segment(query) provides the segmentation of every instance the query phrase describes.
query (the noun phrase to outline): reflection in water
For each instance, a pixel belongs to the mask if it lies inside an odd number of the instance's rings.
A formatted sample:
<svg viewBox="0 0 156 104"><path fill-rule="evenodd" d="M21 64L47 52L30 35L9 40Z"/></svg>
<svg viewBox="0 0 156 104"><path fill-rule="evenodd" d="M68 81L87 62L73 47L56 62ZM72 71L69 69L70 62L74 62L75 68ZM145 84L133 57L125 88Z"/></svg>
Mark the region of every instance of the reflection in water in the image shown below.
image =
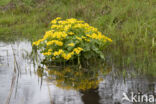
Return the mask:
<svg viewBox="0 0 156 104"><path fill-rule="evenodd" d="M39 65L40 61L40 60L35 61L34 58L38 59L32 51L31 43L28 41L20 41L13 43L8 43L0 42L0 104L131 104L128 102L121 102L123 92L130 94L132 92L152 93L156 93L156 81L153 79L147 76L131 78L127 77L125 78L117 76L114 70L118 70L112 67L112 71L105 70L102 68L98 68L84 69L80 70L72 67L58 68L60 67L46 67L45 65Z"/></svg>
<svg viewBox="0 0 156 104"><path fill-rule="evenodd" d="M54 83L57 87L62 88L68 90L72 89L75 90L81 90L85 91L83 90L93 89L97 88L100 81L100 80L104 80L102 79L103 78L99 79L99 73L103 73L97 70L93 69L92 69L85 71L85 69L80 69L76 68L66 67L61 69L61 68L56 67L54 68L44 68L46 69L39 68L37 72L38 72L38 76L42 76L43 78L43 75L44 71L42 70L46 70L47 73L45 74L46 76L49 80L54 80Z"/></svg>

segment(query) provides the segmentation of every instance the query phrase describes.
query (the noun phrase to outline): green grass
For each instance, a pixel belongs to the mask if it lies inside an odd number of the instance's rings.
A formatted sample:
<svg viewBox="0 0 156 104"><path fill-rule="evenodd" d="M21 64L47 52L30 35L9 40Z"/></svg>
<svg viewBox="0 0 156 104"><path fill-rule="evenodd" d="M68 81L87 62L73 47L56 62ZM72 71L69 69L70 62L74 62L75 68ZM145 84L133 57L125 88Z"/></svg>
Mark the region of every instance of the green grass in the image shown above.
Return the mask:
<svg viewBox="0 0 156 104"><path fill-rule="evenodd" d="M11 0L0 0L0 6L3 6L9 3Z"/></svg>
<svg viewBox="0 0 156 104"><path fill-rule="evenodd" d="M156 13L155 0L101 0L103 1L97 0L37 0L39 1L32 0L13 0L13 3L6 9L0 10L0 39L4 40L17 39L20 37L23 38L27 38L31 40L35 40L43 36L46 30L50 29L49 23L53 19L57 17L61 17L65 19L68 18L75 18L84 20L95 27L96 27L101 31L107 36L113 39L112 45L103 52L107 55L110 54L111 60L116 66L121 67L130 66L134 65L138 71L148 72L153 75L156 75L156 64L154 63L156 60L156 17ZM3 2L1 0L0 5L9 3L3 3L7 0L3 0Z"/></svg>

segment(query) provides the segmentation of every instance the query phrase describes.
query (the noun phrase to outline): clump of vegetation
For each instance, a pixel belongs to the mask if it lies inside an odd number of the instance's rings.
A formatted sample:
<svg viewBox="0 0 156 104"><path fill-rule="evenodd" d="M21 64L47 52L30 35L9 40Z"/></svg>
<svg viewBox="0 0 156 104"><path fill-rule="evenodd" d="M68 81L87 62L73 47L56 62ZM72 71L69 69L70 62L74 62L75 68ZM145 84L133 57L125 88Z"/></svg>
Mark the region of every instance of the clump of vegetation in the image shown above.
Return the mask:
<svg viewBox="0 0 156 104"><path fill-rule="evenodd" d="M33 45L37 46L38 49L42 51L40 52L45 56L46 60L58 62L63 62L71 60L77 60L77 63L80 64L80 58L84 60L85 59L89 60L94 57L104 58L102 51L103 50L105 45L109 42L112 42L112 40L104 35L100 32L99 32L97 28L91 26L83 21L79 21L79 20L73 18L69 19L63 20L62 21L60 17L57 18L51 21L52 27L51 25L51 30L47 31L43 37L43 38L38 40L38 41L33 42Z"/></svg>
<svg viewBox="0 0 156 104"><path fill-rule="evenodd" d="M109 38L113 39L113 43L104 51L105 57L109 62L107 63L114 63L114 65L120 69L125 69L125 67L133 67L141 73L149 73L154 76L156 76L156 72L155 68L156 66L155 62L156 52L156 31L155 20L156 22L155 13L155 0L123 0L106 0L83 0L79 1L75 0L0 0L0 40L4 41L19 40L19 38L32 40L36 40L42 37L44 33L49 27L49 22L56 17L73 18L84 20L91 25L98 28L102 33L106 33L105 35L109 34Z"/></svg>

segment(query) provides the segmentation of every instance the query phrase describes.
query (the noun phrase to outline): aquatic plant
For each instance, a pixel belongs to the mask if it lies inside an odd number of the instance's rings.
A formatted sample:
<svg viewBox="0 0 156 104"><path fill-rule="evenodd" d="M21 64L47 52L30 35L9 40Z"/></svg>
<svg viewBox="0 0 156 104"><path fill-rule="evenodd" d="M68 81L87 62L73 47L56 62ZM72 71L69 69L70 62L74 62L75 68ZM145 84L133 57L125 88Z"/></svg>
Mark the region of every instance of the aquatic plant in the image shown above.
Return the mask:
<svg viewBox="0 0 156 104"><path fill-rule="evenodd" d="M57 17L57 18L51 21L51 30L47 31L42 39L40 39L37 41L33 42L33 46L37 46L38 50L41 50L41 52L45 57L46 59L50 61L61 62L65 62L71 60L77 60L78 63L80 63L80 58L83 59L90 59L93 57L105 58L104 57L102 51L107 43L110 42L112 42L112 40L104 35L100 32L99 32L97 28L91 26L83 21L78 20L73 18L69 19L63 20L59 17Z"/></svg>

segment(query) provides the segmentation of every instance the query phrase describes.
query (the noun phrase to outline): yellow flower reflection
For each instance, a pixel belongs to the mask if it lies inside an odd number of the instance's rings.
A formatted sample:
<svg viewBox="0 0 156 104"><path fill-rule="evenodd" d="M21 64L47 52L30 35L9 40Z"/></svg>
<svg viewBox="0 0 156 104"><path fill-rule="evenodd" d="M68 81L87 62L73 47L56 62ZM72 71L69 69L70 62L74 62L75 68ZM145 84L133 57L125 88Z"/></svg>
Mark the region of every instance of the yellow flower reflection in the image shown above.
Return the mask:
<svg viewBox="0 0 156 104"><path fill-rule="evenodd" d="M56 68L49 69L45 70L48 72L48 79L53 79L55 80L54 84L58 87L65 89L83 90L93 89L97 88L101 80L102 82L103 78L100 79L99 77L99 73L101 73L101 71L99 72L100 71L93 69L95 70L90 69L90 70L87 71L89 72L85 72L84 69L79 69L68 67L66 67L62 69Z"/></svg>

